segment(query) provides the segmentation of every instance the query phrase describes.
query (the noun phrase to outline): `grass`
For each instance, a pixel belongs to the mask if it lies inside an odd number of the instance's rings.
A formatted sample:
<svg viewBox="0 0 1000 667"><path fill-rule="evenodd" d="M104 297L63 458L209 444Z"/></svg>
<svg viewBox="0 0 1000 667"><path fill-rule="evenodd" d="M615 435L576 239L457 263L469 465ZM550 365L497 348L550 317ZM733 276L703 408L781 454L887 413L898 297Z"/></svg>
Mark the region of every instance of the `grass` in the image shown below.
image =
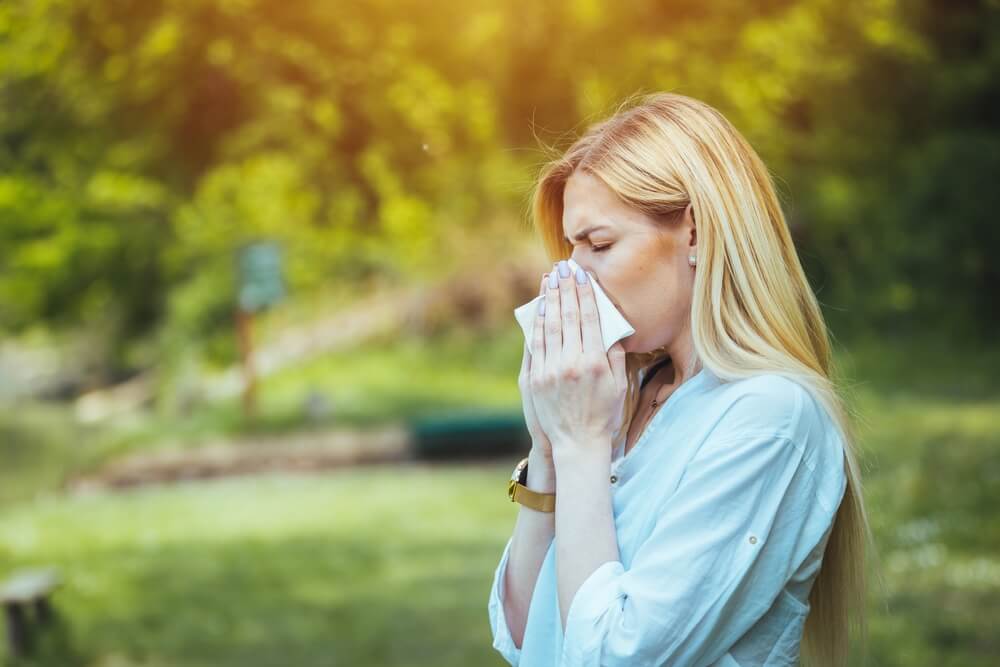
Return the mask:
<svg viewBox="0 0 1000 667"><path fill-rule="evenodd" d="M997 513L1000 486L1000 399L917 399L866 394L861 401L871 420L866 445L866 500L876 537L882 586L874 580L871 601L874 665L983 667L994 664L1000 645L995 630L996 611L1000 606L1000 520Z"/></svg>
<svg viewBox="0 0 1000 667"><path fill-rule="evenodd" d="M189 665L432 665L504 664L491 647L486 606L489 582L516 513L501 491L513 461L468 466L359 468L322 476L266 476L170 486L109 495L65 496L51 490L62 465L82 465L113 453L106 433L80 432L58 415L21 409L14 439L47 442L36 450L4 444L7 464L0 474L0 494L8 503L0 518L0 570L54 562L69 579L57 599L66 622L50 639L38 664L134 667ZM878 548L870 597L871 643L868 664L880 667L993 666L1000 647L995 631L996 610L1000 607L1000 419L1000 390L993 379L1000 364L995 352L923 344L897 345L876 341L840 352L838 363L853 380L850 399L865 420L861 428L866 497ZM426 343L376 344L362 352L332 356L269 380L262 393L262 413L276 431L295 425L298 396L313 386L340 398L339 417L357 424L444 408L517 405L516 371L521 357L518 337L488 341L460 337ZM192 424L172 426L145 440L137 427L123 451L215 432L240 432L218 416L205 412Z"/></svg>
<svg viewBox="0 0 1000 667"><path fill-rule="evenodd" d="M0 519L0 569L40 562L56 564L68 577L68 585L56 595L59 611L70 623L47 644L41 664L176 666L311 665L439 665L500 664L492 654L486 605L494 565L516 511L501 494L509 463L478 467L393 468L367 467L321 477L266 476L141 490L118 495L48 499L20 506Z"/></svg>

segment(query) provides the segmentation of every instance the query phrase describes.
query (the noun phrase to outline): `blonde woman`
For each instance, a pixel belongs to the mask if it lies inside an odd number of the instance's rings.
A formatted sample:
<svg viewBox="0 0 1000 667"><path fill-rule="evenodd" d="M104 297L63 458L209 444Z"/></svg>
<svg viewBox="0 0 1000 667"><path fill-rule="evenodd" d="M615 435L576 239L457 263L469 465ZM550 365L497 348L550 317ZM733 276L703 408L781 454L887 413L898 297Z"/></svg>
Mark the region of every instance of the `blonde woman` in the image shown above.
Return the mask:
<svg viewBox="0 0 1000 667"><path fill-rule="evenodd" d="M509 494L523 504L495 573L488 606L496 651L520 667L765 666L846 664L852 615L864 634L864 549L870 538L848 414L831 377L830 345L825 323L799 261L767 169L750 145L716 109L689 97L659 92L626 102L612 118L596 124L542 171L533 199L534 222L550 258L558 261L544 278L533 340L526 341L519 386L533 448L509 481ZM595 278L636 332L604 351L592 282ZM573 258L579 270L572 274L565 258Z"/></svg>

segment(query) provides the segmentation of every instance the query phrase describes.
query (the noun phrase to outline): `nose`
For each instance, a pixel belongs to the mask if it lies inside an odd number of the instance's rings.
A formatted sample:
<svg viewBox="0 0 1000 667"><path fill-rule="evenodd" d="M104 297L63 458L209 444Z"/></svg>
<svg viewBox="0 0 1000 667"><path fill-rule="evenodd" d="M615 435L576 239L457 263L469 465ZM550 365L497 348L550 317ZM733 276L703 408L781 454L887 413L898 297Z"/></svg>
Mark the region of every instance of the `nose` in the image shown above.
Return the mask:
<svg viewBox="0 0 1000 667"><path fill-rule="evenodd" d="M599 281L599 277L597 273L589 266L585 263L581 262L571 255L570 259L571 261L570 266L575 278L575 268L573 268L573 262L587 273L595 280Z"/></svg>
<svg viewBox="0 0 1000 667"><path fill-rule="evenodd" d="M577 252L575 249L570 258L576 265L581 267L587 272L593 274L592 269L588 265L576 258Z"/></svg>

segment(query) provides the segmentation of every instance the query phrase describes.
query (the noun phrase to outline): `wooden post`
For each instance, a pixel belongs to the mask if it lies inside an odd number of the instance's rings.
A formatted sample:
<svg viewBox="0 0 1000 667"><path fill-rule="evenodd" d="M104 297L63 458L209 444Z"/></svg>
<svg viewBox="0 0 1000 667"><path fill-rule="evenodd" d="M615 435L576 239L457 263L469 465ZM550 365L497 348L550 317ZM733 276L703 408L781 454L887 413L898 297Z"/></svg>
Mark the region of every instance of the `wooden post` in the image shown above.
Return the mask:
<svg viewBox="0 0 1000 667"><path fill-rule="evenodd" d="M4 605L8 643L10 654L14 657L20 657L28 654L29 643L27 619L21 603L17 602L9 602Z"/></svg>
<svg viewBox="0 0 1000 667"><path fill-rule="evenodd" d="M239 341L244 378L243 395L243 410L245 418L253 418L256 413L256 380L253 359L253 345L252 334L253 314L239 307L236 314L237 326L237 333Z"/></svg>
<svg viewBox="0 0 1000 667"><path fill-rule="evenodd" d="M0 585L0 604L4 609L10 656L24 656L32 651L34 631L50 623L56 617L47 596L59 585L59 578L56 571L50 568L43 570L29 570L18 573ZM28 615L33 608L36 613Z"/></svg>
<svg viewBox="0 0 1000 667"><path fill-rule="evenodd" d="M53 623L55 616L54 608L47 597L39 597L34 602L35 620L41 627Z"/></svg>

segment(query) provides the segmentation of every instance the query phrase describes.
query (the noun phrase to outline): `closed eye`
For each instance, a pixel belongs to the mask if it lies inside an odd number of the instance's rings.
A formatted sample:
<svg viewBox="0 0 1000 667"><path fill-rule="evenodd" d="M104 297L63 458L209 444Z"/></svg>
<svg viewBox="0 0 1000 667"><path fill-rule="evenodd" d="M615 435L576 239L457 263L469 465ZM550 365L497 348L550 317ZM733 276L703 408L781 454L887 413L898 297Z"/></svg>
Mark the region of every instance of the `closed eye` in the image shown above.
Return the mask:
<svg viewBox="0 0 1000 667"><path fill-rule="evenodd" d="M613 244L607 244L603 246L592 246L592 251L596 253L606 251Z"/></svg>

